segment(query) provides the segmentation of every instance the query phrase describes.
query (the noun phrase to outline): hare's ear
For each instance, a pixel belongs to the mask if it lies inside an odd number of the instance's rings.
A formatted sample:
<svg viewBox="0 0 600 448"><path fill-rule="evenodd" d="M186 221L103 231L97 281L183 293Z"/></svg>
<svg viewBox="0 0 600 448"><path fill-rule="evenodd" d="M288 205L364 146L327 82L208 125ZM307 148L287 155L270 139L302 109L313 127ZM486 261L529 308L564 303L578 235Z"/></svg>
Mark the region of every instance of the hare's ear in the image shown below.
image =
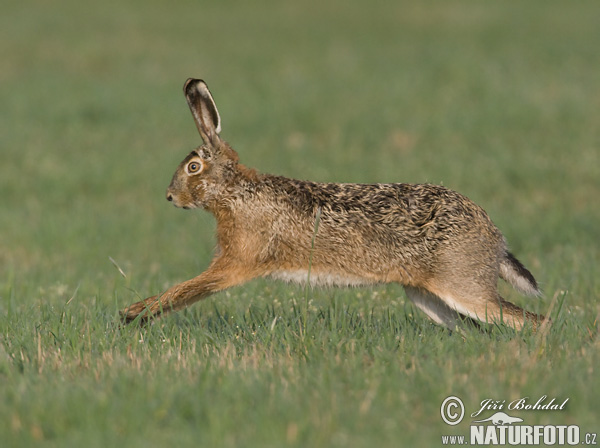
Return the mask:
<svg viewBox="0 0 600 448"><path fill-rule="evenodd" d="M205 144L217 146L220 140L219 135L221 128L220 117L214 101L205 81L189 78L184 85L184 93L200 134Z"/></svg>

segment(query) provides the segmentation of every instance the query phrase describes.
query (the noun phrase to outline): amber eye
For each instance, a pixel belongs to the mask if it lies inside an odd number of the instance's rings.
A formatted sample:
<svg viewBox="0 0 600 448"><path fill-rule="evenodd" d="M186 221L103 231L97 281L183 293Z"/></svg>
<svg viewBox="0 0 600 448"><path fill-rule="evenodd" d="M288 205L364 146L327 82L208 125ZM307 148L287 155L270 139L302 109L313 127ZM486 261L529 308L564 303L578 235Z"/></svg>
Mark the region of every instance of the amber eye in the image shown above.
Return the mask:
<svg viewBox="0 0 600 448"><path fill-rule="evenodd" d="M189 173L192 174L199 172L201 168L201 164L199 162L193 161L189 163L187 168Z"/></svg>

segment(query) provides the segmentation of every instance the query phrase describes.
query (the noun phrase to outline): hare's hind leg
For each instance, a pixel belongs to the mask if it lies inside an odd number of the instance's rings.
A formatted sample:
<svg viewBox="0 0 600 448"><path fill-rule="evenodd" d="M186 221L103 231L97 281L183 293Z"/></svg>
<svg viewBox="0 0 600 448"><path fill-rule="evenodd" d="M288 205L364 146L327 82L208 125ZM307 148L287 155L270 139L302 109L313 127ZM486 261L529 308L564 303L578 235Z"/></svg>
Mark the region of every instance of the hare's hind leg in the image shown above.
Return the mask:
<svg viewBox="0 0 600 448"><path fill-rule="evenodd" d="M256 276L246 268L239 268L223 259L218 259L204 272L195 278L173 286L161 295L151 297L135 303L119 312L126 323L132 322L141 315L141 320L146 321L152 316L157 316L168 312L182 309L211 294L248 281Z"/></svg>
<svg viewBox="0 0 600 448"><path fill-rule="evenodd" d="M520 307L501 298L497 291L490 288L475 288L472 283L469 288L466 284L462 289L446 286L442 288L430 287L434 294L438 297L451 309L462 315L484 323L502 323L518 330L522 328L526 321L530 321L534 328L537 328L538 318L535 314L526 311Z"/></svg>
<svg viewBox="0 0 600 448"><path fill-rule="evenodd" d="M489 300L481 299L465 300L463 296L445 293L438 295L424 289L404 286L409 299L432 320L437 323L445 326L452 330L456 329L465 319L470 320L475 323L479 322L488 323L503 323L519 330L523 327L525 321L529 321L535 330L538 326L540 321L544 319L543 316L538 316L523 309L516 305L501 298Z"/></svg>

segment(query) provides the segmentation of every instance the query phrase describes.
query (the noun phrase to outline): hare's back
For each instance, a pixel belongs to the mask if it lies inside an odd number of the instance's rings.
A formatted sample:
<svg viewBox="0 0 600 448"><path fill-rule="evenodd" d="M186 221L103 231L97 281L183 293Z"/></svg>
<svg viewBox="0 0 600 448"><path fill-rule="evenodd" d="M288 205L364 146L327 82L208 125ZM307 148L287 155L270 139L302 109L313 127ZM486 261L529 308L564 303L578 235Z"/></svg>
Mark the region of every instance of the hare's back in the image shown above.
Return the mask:
<svg viewBox="0 0 600 448"><path fill-rule="evenodd" d="M455 228L465 229L475 225L493 226L484 210L465 196L439 185L398 183L386 184L317 183L280 178L276 178L279 184L274 195L282 195L294 210L312 220L319 210L322 222L332 222L341 227L366 225L396 231L406 232L438 230L445 231Z"/></svg>

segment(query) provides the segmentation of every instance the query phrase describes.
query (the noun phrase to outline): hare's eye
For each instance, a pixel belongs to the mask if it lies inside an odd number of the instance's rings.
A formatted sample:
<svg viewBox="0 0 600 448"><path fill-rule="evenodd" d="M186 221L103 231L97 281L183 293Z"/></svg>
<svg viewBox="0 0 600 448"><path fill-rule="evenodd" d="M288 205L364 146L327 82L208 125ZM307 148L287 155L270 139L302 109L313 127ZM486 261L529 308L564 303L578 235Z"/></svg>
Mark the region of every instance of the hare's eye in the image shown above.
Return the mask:
<svg viewBox="0 0 600 448"><path fill-rule="evenodd" d="M191 174L197 173L201 168L201 164L198 162L193 161L188 164L188 172Z"/></svg>

